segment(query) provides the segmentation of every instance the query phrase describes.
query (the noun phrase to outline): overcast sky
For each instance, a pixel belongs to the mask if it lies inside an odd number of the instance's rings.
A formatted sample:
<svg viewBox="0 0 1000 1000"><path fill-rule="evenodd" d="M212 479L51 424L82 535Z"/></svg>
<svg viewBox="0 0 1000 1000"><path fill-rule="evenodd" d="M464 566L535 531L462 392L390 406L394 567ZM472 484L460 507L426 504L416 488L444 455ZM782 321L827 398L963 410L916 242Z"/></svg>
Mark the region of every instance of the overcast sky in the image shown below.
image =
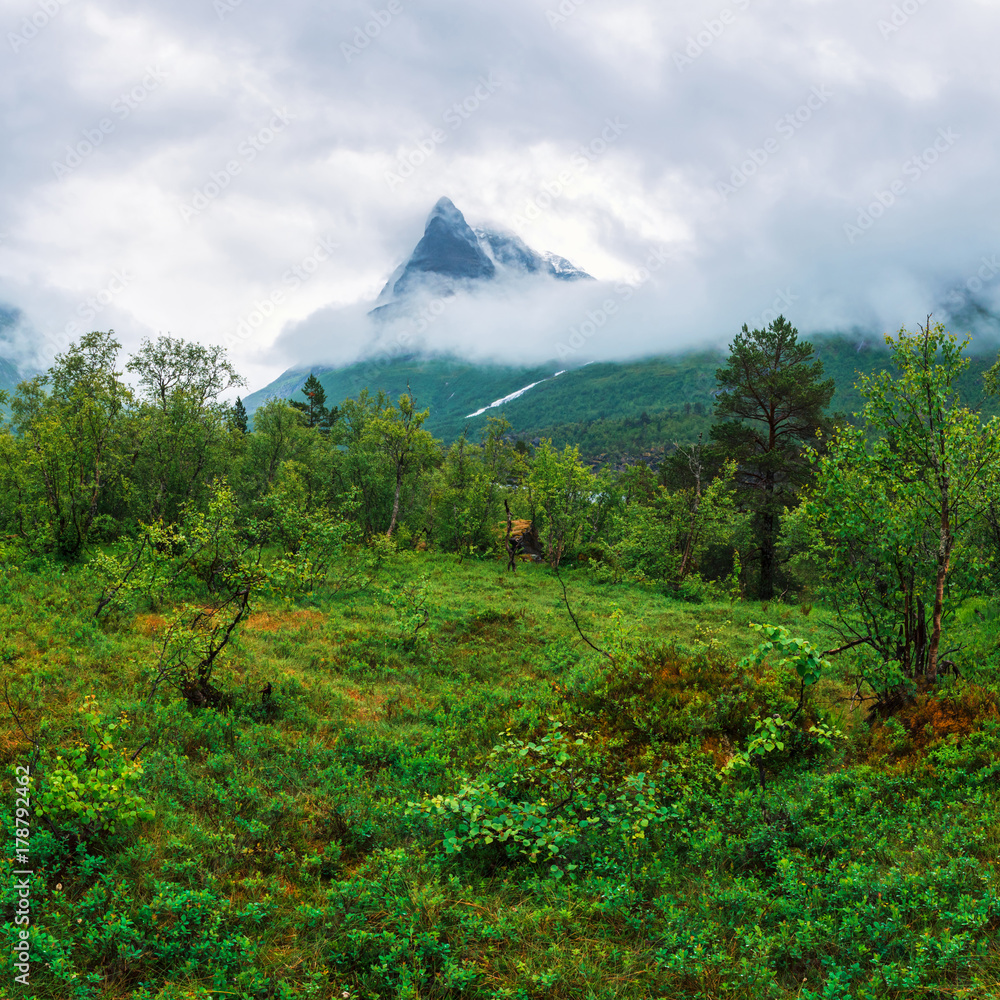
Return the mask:
<svg viewBox="0 0 1000 1000"><path fill-rule="evenodd" d="M977 298L989 304L1000 285L998 185L1000 4L995 0L797 0L735 0L669 5L648 0L507 0L501 4L442 0L264 4L261 0L179 0L155 5L119 0L0 0L0 99L4 148L0 163L0 303L22 310L20 337L5 350L45 363L75 330L115 328L128 349L159 333L229 344L254 388L291 363L356 355L364 335L359 316L414 245L433 202L447 194L473 223L507 227L538 249L558 252L603 281L584 293L543 296L537 288L479 317L468 301L435 323L440 344L469 353L556 356L575 334L583 356L625 356L730 340L739 327L784 312L803 332L851 328L893 330ZM615 315L579 332L597 303L611 301Z"/></svg>

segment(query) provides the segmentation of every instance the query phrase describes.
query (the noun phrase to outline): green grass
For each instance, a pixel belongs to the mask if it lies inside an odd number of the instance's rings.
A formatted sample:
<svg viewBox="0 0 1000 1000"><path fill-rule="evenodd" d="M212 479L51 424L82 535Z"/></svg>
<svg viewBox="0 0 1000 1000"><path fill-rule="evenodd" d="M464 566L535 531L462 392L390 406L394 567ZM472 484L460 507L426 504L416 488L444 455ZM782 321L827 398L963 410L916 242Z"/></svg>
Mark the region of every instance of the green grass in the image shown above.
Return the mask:
<svg viewBox="0 0 1000 1000"><path fill-rule="evenodd" d="M30 565L0 577L0 648L11 701L26 732L47 747L68 746L81 734L78 708L93 693L105 718L128 718L124 743L144 764L141 793L157 815L118 837L77 845L32 825L33 964L29 991L12 984L11 925L5 925L0 995L58 998L314 997L447 998L832 998L991 997L998 989L1000 737L992 694L980 683L957 681L937 698L925 698L897 725L869 730L838 670L820 683L808 717L837 725L847 734L834 755L825 757L803 742L774 759L764 795L754 773L721 769L747 738L756 713L794 706L798 690L787 670L736 665L756 644L750 621L779 623L824 649L837 641L821 607L720 600L686 603L638 586L594 584L583 567L563 571L571 606L587 638L616 657L616 667L579 638L551 570L531 563L506 574L501 562L399 552L367 588L321 593L299 603L261 602L214 680L236 698L230 712L192 711L173 695L147 697L168 608L94 624L95 583L87 566ZM407 808L429 796L452 797L470 781L479 782L483 817L512 801L550 803L557 853L534 864L494 843L445 853L451 821ZM613 800L639 772L656 781L642 838L602 820L567 835L572 818L545 789L567 774ZM13 856L13 769L32 749L13 718L1 721L3 858ZM511 736L538 746L554 718L571 734L566 760L555 764L540 750L490 752ZM541 782L526 779L528 764L540 768Z"/></svg>

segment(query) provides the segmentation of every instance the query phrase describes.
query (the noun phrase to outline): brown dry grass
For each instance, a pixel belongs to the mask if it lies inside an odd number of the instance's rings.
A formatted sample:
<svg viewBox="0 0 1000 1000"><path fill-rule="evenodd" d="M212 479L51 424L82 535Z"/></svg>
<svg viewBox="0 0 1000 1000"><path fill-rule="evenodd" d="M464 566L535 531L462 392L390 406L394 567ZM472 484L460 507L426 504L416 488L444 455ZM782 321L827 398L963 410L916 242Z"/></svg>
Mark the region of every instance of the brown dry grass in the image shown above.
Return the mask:
<svg viewBox="0 0 1000 1000"><path fill-rule="evenodd" d="M254 631L273 632L291 626L315 625L324 621L325 617L321 612L310 609L303 609L289 612L267 611L252 615L247 621L247 628Z"/></svg>
<svg viewBox="0 0 1000 1000"><path fill-rule="evenodd" d="M386 697L372 693L364 694L357 688L344 688L343 692L356 708L351 718L357 721L368 722L377 720L384 715L383 707Z"/></svg>
<svg viewBox="0 0 1000 1000"><path fill-rule="evenodd" d="M8 721L6 725L0 730L0 763L6 764L22 758L28 753L31 747L28 742L12 721Z"/></svg>
<svg viewBox="0 0 1000 1000"><path fill-rule="evenodd" d="M949 735L966 736L979 727L984 720L999 717L995 696L978 688L967 688L957 697L940 698L930 694L919 694L914 702L899 713L899 721L907 730L915 750L922 750L929 744Z"/></svg>
<svg viewBox="0 0 1000 1000"><path fill-rule="evenodd" d="M151 614L140 614L135 616L135 631L139 634L146 637L153 637L160 633L162 629L166 626L166 619L161 615L149 613Z"/></svg>

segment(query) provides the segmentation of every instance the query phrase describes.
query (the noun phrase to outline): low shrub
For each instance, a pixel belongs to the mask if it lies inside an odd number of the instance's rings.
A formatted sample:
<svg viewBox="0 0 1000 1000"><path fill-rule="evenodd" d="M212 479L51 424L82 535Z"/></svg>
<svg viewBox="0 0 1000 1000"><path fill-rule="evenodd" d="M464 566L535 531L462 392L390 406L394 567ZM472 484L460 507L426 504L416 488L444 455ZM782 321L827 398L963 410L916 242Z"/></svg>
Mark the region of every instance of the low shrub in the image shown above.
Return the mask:
<svg viewBox="0 0 1000 1000"><path fill-rule="evenodd" d="M53 750L43 755L36 771L37 786L34 797L34 814L55 831L84 842L113 836L133 827L139 821L153 819L154 811L137 792L144 766L115 745L116 738L128 728L127 718L121 717L115 722L102 722L96 701L91 697L79 711L85 726L84 735L73 747Z"/></svg>

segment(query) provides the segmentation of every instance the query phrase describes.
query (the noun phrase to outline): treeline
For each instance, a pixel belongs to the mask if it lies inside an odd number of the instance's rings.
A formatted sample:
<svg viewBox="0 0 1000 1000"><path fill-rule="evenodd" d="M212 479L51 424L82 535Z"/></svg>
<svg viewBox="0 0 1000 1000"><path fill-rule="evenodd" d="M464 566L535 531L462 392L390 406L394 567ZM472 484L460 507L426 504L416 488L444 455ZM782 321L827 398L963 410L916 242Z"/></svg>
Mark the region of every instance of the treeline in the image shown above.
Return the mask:
<svg viewBox="0 0 1000 1000"><path fill-rule="evenodd" d="M716 515L688 489L673 490L669 516L659 497L655 472L643 467L623 476L585 466L576 447L555 448L546 440L532 446L514 438L503 418L490 418L478 443L462 438L446 449L422 427L428 415L407 393L396 399L367 391L329 408L318 379L310 376L299 400L272 400L254 411L252 432L240 400L229 406L220 397L243 382L221 350L162 336L123 361L114 334L94 332L60 356L46 374L18 387L0 436L0 528L30 554L78 560L102 545L138 538L152 525L177 526L205 511L224 486L232 495L243 529L276 544L300 544L288 520L309 521L334 512L365 541L384 535L400 545L429 546L466 555L488 554L504 544L506 513L532 522L551 566L586 556L610 559L621 572L650 570L654 579L668 579L671 558L691 573L716 535L704 528ZM656 534L658 549L670 545L652 561L640 552L646 544L643 525ZM640 503L650 509L650 522L627 515Z"/></svg>
<svg viewBox="0 0 1000 1000"><path fill-rule="evenodd" d="M866 647L874 659L868 680L882 697L904 678L931 677L961 655L945 641L948 622L967 598L995 591L1000 552L1000 427L963 406L955 386L967 363L955 338L938 325L888 339L892 367L859 380L864 406L851 421L835 425L828 414L835 388L809 345L782 316L765 330L742 329L716 376L714 413L689 416L705 420L708 433L695 446L671 448L660 465L594 469L582 461L577 445L518 441L503 418L490 418L478 442L462 438L445 448L423 428L428 415L408 393L394 399L366 390L329 408L319 381L311 376L297 401L272 400L255 411L251 431L241 401L229 406L221 398L244 383L221 350L162 336L123 361L113 332L88 334L57 359L47 373L17 387L0 432L0 525L8 554L105 561L103 600L109 606L145 573L146 587L160 573L194 572L228 602L244 591L262 563L281 566L289 589L321 582L335 552L376 542L453 552L465 557L496 555L509 545L508 519L531 521L542 557L554 568L583 564L601 580L646 582L696 599L708 590L769 600L809 588L834 609L846 645ZM650 449L670 444L655 440L659 418L639 416L633 425ZM996 366L984 384L996 393Z"/></svg>
<svg viewBox="0 0 1000 1000"><path fill-rule="evenodd" d="M639 415L616 418L590 418L582 421L553 424L539 429L532 437L549 438L557 447L572 444L576 445L585 461L593 465L629 465L639 463L657 465L679 442L688 444L709 436L712 422L712 406L701 402L687 403L641 411Z"/></svg>

